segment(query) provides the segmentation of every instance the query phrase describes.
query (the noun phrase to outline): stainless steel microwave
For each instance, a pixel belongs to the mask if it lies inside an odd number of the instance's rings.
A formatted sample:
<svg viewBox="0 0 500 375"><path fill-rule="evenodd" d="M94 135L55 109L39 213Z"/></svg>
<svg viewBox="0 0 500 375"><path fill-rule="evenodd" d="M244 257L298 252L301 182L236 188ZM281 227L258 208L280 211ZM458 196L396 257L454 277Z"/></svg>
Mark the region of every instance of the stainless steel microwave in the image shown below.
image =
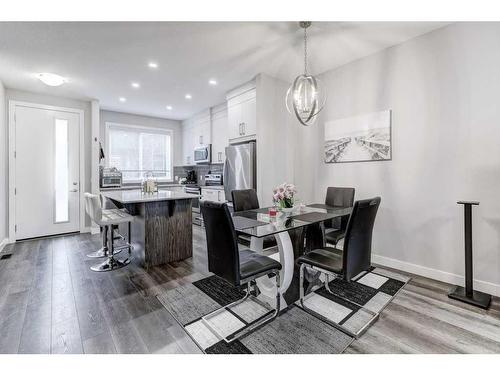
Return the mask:
<svg viewBox="0 0 500 375"><path fill-rule="evenodd" d="M211 145L210 144L206 145L205 145L195 148L194 153L194 159L195 163L210 163L211 161Z"/></svg>

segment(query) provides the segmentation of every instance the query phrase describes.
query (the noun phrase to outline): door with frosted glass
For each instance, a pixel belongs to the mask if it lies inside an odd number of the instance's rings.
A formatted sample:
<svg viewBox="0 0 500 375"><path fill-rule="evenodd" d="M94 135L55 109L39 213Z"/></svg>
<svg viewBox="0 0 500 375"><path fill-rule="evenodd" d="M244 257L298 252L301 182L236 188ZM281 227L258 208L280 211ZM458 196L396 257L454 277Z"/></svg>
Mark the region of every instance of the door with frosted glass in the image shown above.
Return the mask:
<svg viewBox="0 0 500 375"><path fill-rule="evenodd" d="M80 226L79 218L80 213L79 138L79 114L17 105L15 109L15 212L16 240L78 231Z"/></svg>

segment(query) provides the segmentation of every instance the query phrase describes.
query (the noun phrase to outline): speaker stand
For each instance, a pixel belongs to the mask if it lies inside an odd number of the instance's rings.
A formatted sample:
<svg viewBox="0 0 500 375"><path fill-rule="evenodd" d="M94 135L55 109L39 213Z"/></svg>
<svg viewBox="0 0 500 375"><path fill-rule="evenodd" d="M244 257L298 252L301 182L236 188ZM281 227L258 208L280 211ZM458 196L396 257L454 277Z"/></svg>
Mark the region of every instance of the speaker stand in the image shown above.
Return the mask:
<svg viewBox="0 0 500 375"><path fill-rule="evenodd" d="M448 297L454 299L482 308L487 309L491 302L491 295L478 291L473 290L473 272L472 249L472 205L479 205L479 202L467 201L459 201L458 204L464 205L464 219L465 241L465 287L456 286L453 291L448 294Z"/></svg>

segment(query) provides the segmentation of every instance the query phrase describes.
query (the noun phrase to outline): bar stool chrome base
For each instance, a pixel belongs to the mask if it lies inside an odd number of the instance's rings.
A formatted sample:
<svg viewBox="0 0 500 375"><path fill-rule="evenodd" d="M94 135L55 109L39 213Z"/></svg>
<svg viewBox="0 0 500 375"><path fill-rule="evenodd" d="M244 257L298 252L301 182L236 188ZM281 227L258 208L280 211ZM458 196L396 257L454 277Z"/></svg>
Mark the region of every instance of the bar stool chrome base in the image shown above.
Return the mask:
<svg viewBox="0 0 500 375"><path fill-rule="evenodd" d="M127 258L123 260L117 259L110 257L105 261L97 265L93 266L90 267L91 270L97 272L105 272L115 270L126 266L130 263L131 259Z"/></svg>
<svg viewBox="0 0 500 375"><path fill-rule="evenodd" d="M106 248L102 248L94 252L87 254L86 256L90 258L100 258L107 257L108 255L108 251L110 251ZM115 248L114 253L115 254L117 254L121 252L123 248Z"/></svg>

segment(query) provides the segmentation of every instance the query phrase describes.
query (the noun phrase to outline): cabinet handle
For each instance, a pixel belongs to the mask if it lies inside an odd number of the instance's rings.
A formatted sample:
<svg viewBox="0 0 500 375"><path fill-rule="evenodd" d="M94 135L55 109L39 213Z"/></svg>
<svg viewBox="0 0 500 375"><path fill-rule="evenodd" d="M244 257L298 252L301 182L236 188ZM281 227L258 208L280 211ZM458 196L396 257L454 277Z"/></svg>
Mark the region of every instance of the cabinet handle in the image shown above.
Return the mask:
<svg viewBox="0 0 500 375"><path fill-rule="evenodd" d="M243 121L242 126L242 135L245 135L245 124Z"/></svg>
<svg viewBox="0 0 500 375"><path fill-rule="evenodd" d="M241 123L239 123L239 135L241 136L242 135L241 132Z"/></svg>
<svg viewBox="0 0 500 375"><path fill-rule="evenodd" d="M200 136L199 139L199 143L202 144L203 144L203 136Z"/></svg>

